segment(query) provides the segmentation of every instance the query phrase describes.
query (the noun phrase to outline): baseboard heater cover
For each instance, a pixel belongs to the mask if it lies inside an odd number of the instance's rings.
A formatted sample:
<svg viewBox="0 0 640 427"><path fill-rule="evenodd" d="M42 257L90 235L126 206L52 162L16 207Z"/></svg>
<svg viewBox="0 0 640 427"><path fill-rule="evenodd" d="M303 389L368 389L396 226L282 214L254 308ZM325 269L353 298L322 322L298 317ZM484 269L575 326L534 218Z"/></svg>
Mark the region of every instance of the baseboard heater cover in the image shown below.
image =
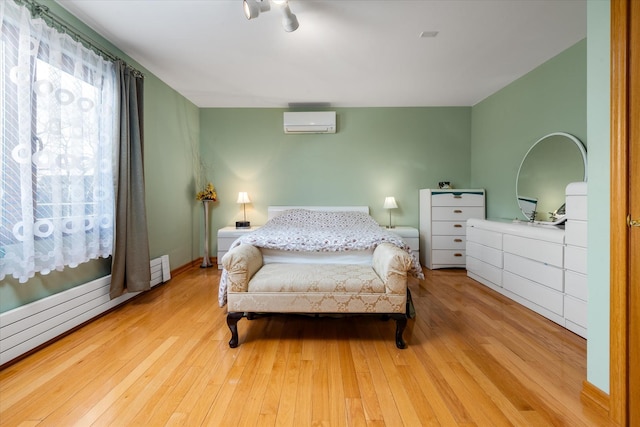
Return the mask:
<svg viewBox="0 0 640 427"><path fill-rule="evenodd" d="M0 366L61 335L130 299L140 293L127 293L113 300L109 298L110 276L106 276L89 282L0 314ZM152 287L169 280L171 277L168 254L151 260L150 266Z"/></svg>

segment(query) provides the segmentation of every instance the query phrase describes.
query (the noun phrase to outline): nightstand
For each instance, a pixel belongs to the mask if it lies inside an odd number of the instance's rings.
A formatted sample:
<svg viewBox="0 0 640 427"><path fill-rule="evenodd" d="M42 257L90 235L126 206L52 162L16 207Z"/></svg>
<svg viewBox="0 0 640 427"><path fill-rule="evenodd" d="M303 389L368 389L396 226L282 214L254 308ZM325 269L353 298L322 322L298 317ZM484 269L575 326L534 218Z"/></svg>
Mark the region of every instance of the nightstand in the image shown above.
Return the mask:
<svg viewBox="0 0 640 427"><path fill-rule="evenodd" d="M394 226L396 227L387 230L401 237L404 242L410 247L414 255L419 259L419 232L417 228L410 227L406 226Z"/></svg>
<svg viewBox="0 0 640 427"><path fill-rule="evenodd" d="M244 229L238 229L233 226L230 226L219 229L217 233L217 261L218 269L222 269L221 259L228 251L235 240L236 240L243 235L256 230L260 227L258 226L254 226L250 228Z"/></svg>

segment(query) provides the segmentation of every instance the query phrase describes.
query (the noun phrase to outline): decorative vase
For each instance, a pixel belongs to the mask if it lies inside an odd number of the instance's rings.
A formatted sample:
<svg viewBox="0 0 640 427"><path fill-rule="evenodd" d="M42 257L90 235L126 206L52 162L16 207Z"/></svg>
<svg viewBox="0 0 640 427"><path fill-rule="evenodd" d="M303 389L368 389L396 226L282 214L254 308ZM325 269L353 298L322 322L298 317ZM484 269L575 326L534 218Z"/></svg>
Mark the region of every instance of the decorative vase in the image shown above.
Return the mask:
<svg viewBox="0 0 640 427"><path fill-rule="evenodd" d="M203 257L202 264L199 266L202 268L206 268L214 266L211 262L209 255L209 203L212 200L202 200L203 204L204 212L204 240Z"/></svg>

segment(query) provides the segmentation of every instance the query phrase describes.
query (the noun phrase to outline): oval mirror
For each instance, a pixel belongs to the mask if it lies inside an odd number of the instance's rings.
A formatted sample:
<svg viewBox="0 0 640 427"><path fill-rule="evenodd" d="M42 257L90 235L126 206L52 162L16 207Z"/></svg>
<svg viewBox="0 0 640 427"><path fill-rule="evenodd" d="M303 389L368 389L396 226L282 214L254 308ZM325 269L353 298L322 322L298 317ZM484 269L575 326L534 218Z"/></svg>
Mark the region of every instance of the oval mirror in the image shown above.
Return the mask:
<svg viewBox="0 0 640 427"><path fill-rule="evenodd" d="M565 187L572 182L586 181L587 177L586 151L581 141L574 136L567 133L557 132L544 136L534 143L524 157L518 171L516 186L518 204L524 216L528 220L558 222L564 214L565 194Z"/></svg>

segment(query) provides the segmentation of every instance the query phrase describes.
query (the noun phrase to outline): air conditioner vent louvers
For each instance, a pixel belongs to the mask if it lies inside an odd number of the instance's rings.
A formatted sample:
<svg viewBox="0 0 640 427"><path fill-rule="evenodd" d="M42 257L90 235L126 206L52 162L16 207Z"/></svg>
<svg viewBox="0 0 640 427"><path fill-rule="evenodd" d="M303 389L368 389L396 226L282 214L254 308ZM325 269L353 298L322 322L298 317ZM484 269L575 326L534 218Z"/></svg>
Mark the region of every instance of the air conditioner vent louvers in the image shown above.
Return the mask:
<svg viewBox="0 0 640 427"><path fill-rule="evenodd" d="M336 133L336 115L335 111L322 111L320 112L285 112L283 116L285 134L298 134L321 133Z"/></svg>

